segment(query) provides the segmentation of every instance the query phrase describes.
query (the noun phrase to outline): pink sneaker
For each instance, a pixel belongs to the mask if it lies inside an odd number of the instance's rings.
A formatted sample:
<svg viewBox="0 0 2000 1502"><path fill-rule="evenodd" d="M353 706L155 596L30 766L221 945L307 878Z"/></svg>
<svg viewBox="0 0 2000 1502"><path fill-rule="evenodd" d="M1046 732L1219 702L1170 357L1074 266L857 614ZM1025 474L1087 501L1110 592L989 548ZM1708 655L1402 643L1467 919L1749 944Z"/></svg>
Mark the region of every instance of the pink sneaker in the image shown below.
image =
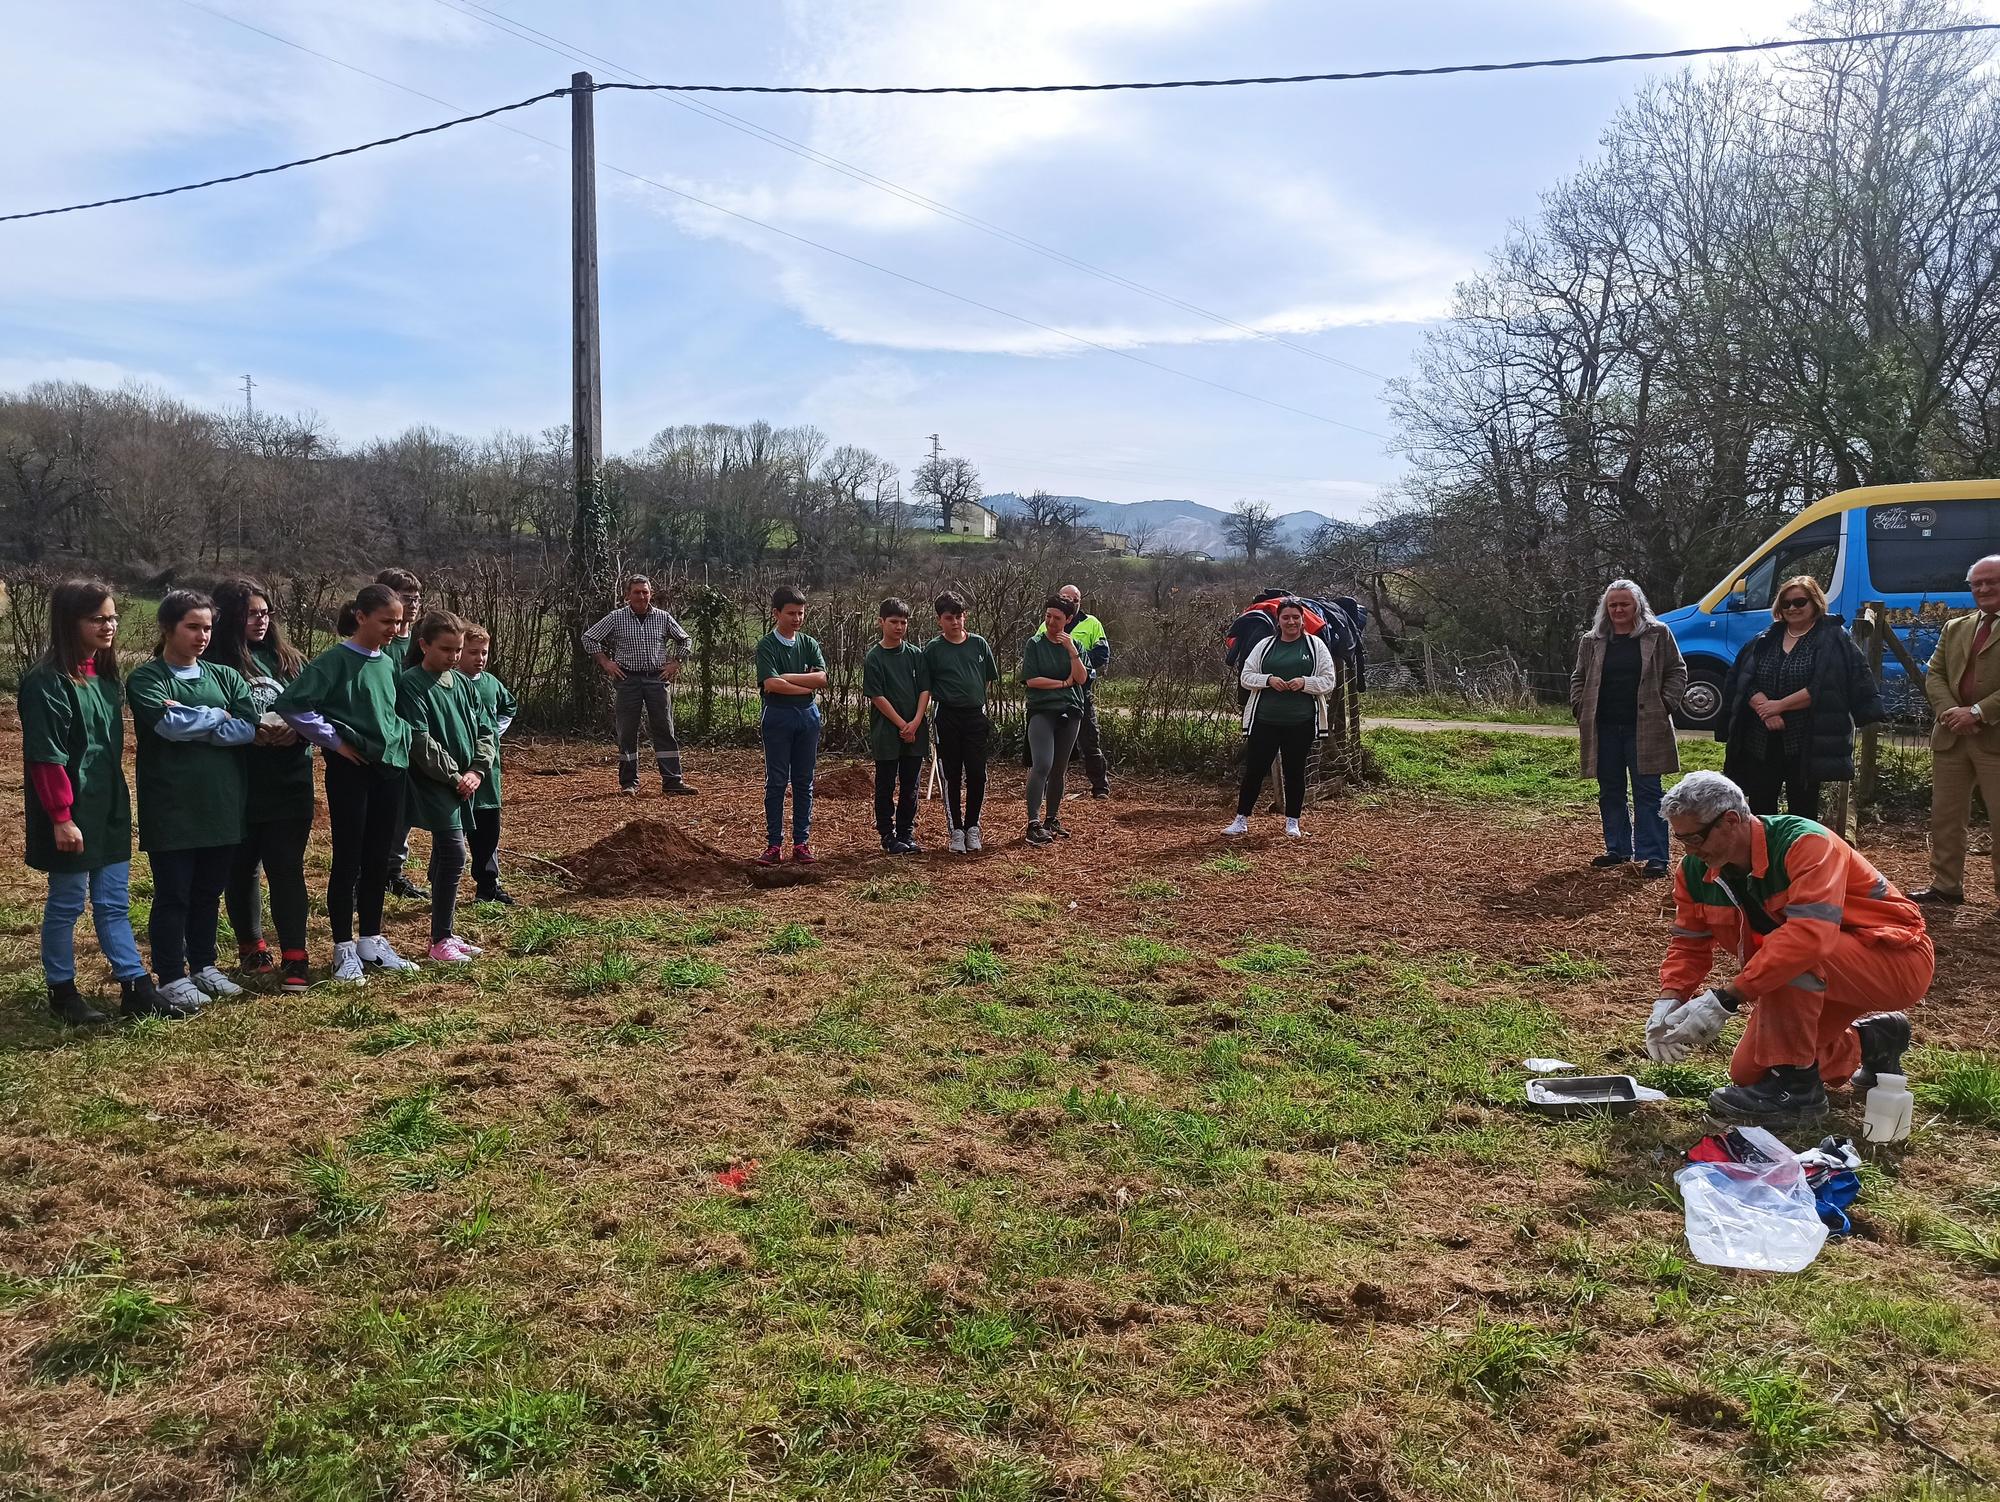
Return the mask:
<svg viewBox="0 0 2000 1502"><path fill-rule="evenodd" d="M471 957L476 957L481 955L485 952L482 947L473 944L454 933L447 941Z"/></svg>
<svg viewBox="0 0 2000 1502"><path fill-rule="evenodd" d="M808 864L815 863L816 859L807 844L798 844L794 846L792 858L795 863Z"/></svg>
<svg viewBox="0 0 2000 1502"><path fill-rule="evenodd" d="M756 864L768 866L779 864L783 858L782 845L772 844L757 859Z"/></svg>
<svg viewBox="0 0 2000 1502"><path fill-rule="evenodd" d="M439 963L470 963L473 957L469 954L450 937L432 944L428 952L431 961Z"/></svg>

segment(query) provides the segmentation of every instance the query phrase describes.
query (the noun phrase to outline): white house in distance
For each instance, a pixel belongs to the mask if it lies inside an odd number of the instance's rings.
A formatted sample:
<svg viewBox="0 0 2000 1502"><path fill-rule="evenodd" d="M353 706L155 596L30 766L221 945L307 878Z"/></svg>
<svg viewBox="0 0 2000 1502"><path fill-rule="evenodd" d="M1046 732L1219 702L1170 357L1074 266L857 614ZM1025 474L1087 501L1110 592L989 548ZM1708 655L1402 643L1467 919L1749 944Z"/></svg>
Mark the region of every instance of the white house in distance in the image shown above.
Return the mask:
<svg viewBox="0 0 2000 1502"><path fill-rule="evenodd" d="M992 539L997 535L998 525L995 513L977 502L965 501L954 507L949 535L986 539Z"/></svg>

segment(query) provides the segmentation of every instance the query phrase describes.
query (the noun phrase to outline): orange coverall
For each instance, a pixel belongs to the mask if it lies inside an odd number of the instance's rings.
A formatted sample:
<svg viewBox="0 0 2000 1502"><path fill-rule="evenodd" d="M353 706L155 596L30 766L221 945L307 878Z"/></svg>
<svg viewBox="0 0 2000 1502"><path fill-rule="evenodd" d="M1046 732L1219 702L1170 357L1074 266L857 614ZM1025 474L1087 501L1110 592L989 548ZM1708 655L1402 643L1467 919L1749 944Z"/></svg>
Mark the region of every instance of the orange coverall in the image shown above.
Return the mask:
<svg viewBox="0 0 2000 1502"><path fill-rule="evenodd" d="M1833 1087L1848 1081L1860 1065L1859 1039L1850 1024L1873 1011L1910 1009L1926 994L1934 976L1935 954L1921 911L1854 848L1817 823L1791 816L1764 816L1753 823L1751 866L1744 886L1770 931L1759 933L1715 870L1693 855L1684 856L1675 878L1675 924L1660 975L1661 994L1686 999L1708 978L1718 942L1735 952L1741 965L1733 988L1753 1004L1729 1067L1732 1080L1741 1085L1757 1084L1773 1066L1818 1064L1823 1082Z"/></svg>

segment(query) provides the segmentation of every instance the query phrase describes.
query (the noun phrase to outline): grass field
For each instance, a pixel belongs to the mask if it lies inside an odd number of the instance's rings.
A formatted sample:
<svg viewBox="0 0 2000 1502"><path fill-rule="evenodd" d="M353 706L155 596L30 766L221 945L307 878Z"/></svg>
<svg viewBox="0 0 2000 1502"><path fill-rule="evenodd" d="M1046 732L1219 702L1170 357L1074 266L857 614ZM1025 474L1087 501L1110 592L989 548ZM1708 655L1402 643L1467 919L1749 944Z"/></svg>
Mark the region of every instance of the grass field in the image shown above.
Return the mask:
<svg viewBox="0 0 2000 1502"><path fill-rule="evenodd" d="M36 892L10 832L0 912L0 1496L289 1499L902 1498L975 1499L1974 1498L2000 1469L2000 1330L1992 1295L2000 1265L2000 1067L1991 1026L2000 919L1967 908L1939 931L1940 981L1920 1015L1922 1122L1908 1150L1868 1165L1855 1235L1791 1278L1714 1271L1690 1261L1671 1183L1723 1056L1658 1069L1633 1056L1667 922L1661 885L1580 869L1597 845L1586 785L1559 779L1564 742L1374 733L1386 783L1307 818L1312 840L1219 840L1225 796L1199 784L1121 782L1114 801L1080 806L1070 844L1036 852L1018 841L1018 772L998 772L981 860L875 858L864 802L821 800L819 881L766 890L731 865L705 891L583 899L521 853L506 858L522 907L467 914L478 963L82 1036L45 1023L35 954ZM759 843L754 758L696 757L700 799L618 801L606 747L515 746L506 850L555 859L642 815L746 858ZM1639 1072L1674 1098L1621 1121L1547 1122L1519 1105L1529 1054ZM1923 870L1920 844L1891 832L1873 853L1899 882ZM405 903L390 931L412 953L423 913Z"/></svg>

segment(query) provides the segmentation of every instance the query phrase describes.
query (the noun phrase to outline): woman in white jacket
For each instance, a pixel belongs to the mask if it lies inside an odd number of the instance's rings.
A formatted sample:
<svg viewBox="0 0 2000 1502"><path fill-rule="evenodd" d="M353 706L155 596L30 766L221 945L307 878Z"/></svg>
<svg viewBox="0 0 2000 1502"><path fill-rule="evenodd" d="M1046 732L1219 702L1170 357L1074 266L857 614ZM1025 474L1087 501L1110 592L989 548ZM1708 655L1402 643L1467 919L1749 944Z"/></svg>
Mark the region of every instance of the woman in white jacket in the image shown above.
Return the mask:
<svg viewBox="0 0 2000 1502"><path fill-rule="evenodd" d="M1326 731L1326 699L1337 685L1337 669L1329 648L1317 637L1304 633L1304 603L1289 597L1277 606L1277 635L1264 639L1247 655L1239 680L1249 694L1243 710L1243 726L1247 737L1237 816L1224 831L1225 835L1244 835L1274 755L1281 761L1287 836L1299 838L1307 759L1314 737Z"/></svg>

